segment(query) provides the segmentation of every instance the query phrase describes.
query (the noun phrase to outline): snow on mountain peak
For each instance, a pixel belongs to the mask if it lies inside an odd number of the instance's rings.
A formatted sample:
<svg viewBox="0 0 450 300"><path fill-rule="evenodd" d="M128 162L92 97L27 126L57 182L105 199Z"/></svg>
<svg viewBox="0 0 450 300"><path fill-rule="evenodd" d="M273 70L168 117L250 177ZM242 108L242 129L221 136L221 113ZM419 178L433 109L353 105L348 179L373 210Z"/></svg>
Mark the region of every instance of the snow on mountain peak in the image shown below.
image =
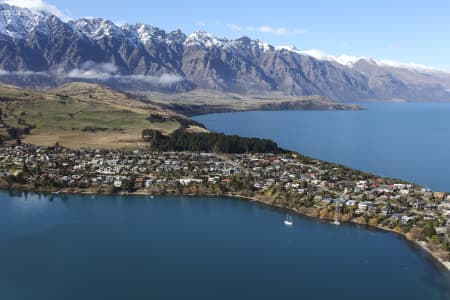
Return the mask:
<svg viewBox="0 0 450 300"><path fill-rule="evenodd" d="M140 23L133 25L127 25L119 26L109 20L101 18L86 18L67 22L79 35L83 35L90 39L99 40L105 37L113 37L130 41L136 46L157 44L178 45L188 47L194 46L204 48L210 48L214 47L221 48L245 55L251 55L258 51L266 52L281 51L288 51L300 55L312 57L319 60L342 65L351 68L360 63L364 63L376 65L383 67L398 68L428 72L449 72L418 64L397 62L389 60L377 60L367 57L345 55L337 56L331 55L319 50L300 50L294 46L280 46L274 47L264 42L243 37L232 40L217 37L207 32L201 31L194 32L187 37L180 30L168 33L156 27ZM59 18L60 14L56 7L50 6L41 0L3 0L0 4L0 35L6 36L13 39L26 39L33 32L39 32L45 34L50 34L51 18Z"/></svg>
<svg viewBox="0 0 450 300"><path fill-rule="evenodd" d="M263 50L263 52L270 52L275 50L275 48L271 45L265 42L258 40L256 42L259 48Z"/></svg>
<svg viewBox="0 0 450 300"><path fill-rule="evenodd" d="M123 31L116 25L112 22L108 20L101 18L83 18L74 22L75 26L82 32L87 36L94 39L100 39L104 37L115 36L123 36Z"/></svg>
<svg viewBox="0 0 450 300"><path fill-rule="evenodd" d="M290 46L275 46L275 50L279 51L283 51L283 50L296 53L300 54L301 51L296 47L292 45Z"/></svg>
<svg viewBox="0 0 450 300"><path fill-rule="evenodd" d="M231 47L230 41L227 39L220 39L209 33L204 31L196 31L189 35L186 40L185 43L186 47L192 46L196 46L205 48L218 47Z"/></svg>
<svg viewBox="0 0 450 300"><path fill-rule="evenodd" d="M327 61L336 63L350 67L352 66L359 61L364 60L370 60L370 58L365 57L361 57L348 55L334 56L320 50L313 49L311 50L296 50L295 52L301 55L309 56L322 61Z"/></svg>
<svg viewBox="0 0 450 300"><path fill-rule="evenodd" d="M23 39L27 37L30 32L38 28L44 32L48 32L48 27L45 21L53 15L49 14L50 13L34 11L29 9L12 6L6 3L0 3L0 34L1 34L17 39Z"/></svg>
<svg viewBox="0 0 450 300"><path fill-rule="evenodd" d="M43 13L54 15L63 20L67 21L71 18L68 17L55 6L47 3L45 1L41 0L3 0L2 3L5 4L15 7L19 8L28 9L34 12Z"/></svg>
<svg viewBox="0 0 450 300"><path fill-rule="evenodd" d="M419 71L440 72L446 72L435 68L419 64L398 62L390 60L380 60L365 56L359 56L345 55L335 56L331 55L319 50L303 50L301 51L294 47L286 46L280 46L275 48L278 50L287 50L298 54L312 57L318 60L332 62L349 67L353 67L357 62L363 62L380 66L387 67L407 69Z"/></svg>
<svg viewBox="0 0 450 300"><path fill-rule="evenodd" d="M146 44L152 41L163 42L165 42L166 38L166 32L156 27L141 23L135 25L135 30L138 36L142 43Z"/></svg>

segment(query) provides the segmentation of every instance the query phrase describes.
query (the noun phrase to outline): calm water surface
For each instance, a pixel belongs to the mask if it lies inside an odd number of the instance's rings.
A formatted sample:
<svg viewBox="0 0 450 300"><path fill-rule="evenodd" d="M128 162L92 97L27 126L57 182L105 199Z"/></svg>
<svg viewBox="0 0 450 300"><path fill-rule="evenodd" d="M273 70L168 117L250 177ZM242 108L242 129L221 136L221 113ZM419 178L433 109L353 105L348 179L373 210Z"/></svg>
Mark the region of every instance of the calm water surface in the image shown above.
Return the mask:
<svg viewBox="0 0 450 300"><path fill-rule="evenodd" d="M343 164L380 175L400 178L411 181L436 190L450 191L450 104L364 104L369 109L365 111L300 111L254 112L216 114L196 117L197 120L205 124L210 130L245 136L271 138L287 149L295 150L314 157Z"/></svg>
<svg viewBox="0 0 450 300"><path fill-rule="evenodd" d="M16 300L43 299L47 300L96 299L410 299L450 299L450 276L420 250L393 234L369 230L351 225L336 226L308 218L294 217L294 227L288 228L283 225L285 212L264 206L232 199L196 198L95 197L71 196L67 198L0 192L0 299Z"/></svg>

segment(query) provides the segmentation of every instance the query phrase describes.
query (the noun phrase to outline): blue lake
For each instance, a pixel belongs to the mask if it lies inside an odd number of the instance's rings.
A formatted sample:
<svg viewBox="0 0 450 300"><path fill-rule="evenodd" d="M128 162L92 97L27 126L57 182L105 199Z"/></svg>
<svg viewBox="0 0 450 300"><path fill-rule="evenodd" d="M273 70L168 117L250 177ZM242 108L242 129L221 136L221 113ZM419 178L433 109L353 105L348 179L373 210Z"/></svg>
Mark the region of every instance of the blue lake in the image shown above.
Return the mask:
<svg viewBox="0 0 450 300"><path fill-rule="evenodd" d="M283 226L284 211L253 203L233 199L170 197L150 199L143 197L98 196L94 198L83 196L42 196L31 194L0 192L0 299L15 300L43 299L47 300L98 299L283 299L287 298L304 299L450 299L450 278L448 273L434 263L429 256L395 234L371 230L352 225L336 226L310 218L294 217L294 226L290 228Z"/></svg>
<svg viewBox="0 0 450 300"><path fill-rule="evenodd" d="M383 176L395 177L411 181L436 190L450 191L450 104L425 104L421 103L407 104L364 104L366 111L288 111L231 113L200 116L195 118L214 131L253 137L263 137L272 139L284 148L297 151L313 157L339 163Z"/></svg>

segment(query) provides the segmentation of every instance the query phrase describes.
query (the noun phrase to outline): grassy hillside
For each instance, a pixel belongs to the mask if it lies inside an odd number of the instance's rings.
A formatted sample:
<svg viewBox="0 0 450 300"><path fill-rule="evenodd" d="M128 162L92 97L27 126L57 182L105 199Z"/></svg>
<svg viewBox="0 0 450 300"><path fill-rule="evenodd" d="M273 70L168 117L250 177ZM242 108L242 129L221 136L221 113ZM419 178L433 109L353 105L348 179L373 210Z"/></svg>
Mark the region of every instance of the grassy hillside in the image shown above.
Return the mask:
<svg viewBox="0 0 450 300"><path fill-rule="evenodd" d="M0 108L2 112L2 119L0 125L0 136L8 137L8 128L17 128L22 130L31 129L31 134L23 135L23 142L45 145L51 145L57 142L70 148L91 147L111 148L132 147L144 145L141 139L141 133L143 129L151 129L158 130L165 134L170 133L179 128L184 117L151 102L143 101L137 97L110 89L100 85L84 83L72 83L47 91L35 91L7 85L0 85ZM156 114L161 117L159 121L150 121L149 116Z"/></svg>
<svg viewBox="0 0 450 300"><path fill-rule="evenodd" d="M305 96L301 97L293 96L286 96L279 93L268 93L264 96L258 95L244 95L233 93L229 93L218 91L197 89L187 93L172 93L172 94L156 92L149 92L141 93L144 97L169 109L190 116L214 113L229 112L252 111L265 110L263 111L280 110L352 110L361 109L361 107L353 105L343 105L326 98L319 96Z"/></svg>

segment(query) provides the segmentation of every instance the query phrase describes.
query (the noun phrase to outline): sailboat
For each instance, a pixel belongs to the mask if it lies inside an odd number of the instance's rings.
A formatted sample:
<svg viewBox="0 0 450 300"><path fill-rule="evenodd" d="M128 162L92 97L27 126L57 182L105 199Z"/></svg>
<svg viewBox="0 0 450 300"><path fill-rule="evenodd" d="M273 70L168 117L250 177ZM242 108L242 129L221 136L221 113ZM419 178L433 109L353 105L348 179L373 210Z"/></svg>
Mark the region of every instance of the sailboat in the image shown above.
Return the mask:
<svg viewBox="0 0 450 300"><path fill-rule="evenodd" d="M285 221L284 219L284 224L287 226L292 226L293 224L292 217L289 215L287 215Z"/></svg>
<svg viewBox="0 0 450 300"><path fill-rule="evenodd" d="M331 223L335 225L340 225L339 217L340 211L340 203L338 202L336 202L336 207L335 218L334 222Z"/></svg>

